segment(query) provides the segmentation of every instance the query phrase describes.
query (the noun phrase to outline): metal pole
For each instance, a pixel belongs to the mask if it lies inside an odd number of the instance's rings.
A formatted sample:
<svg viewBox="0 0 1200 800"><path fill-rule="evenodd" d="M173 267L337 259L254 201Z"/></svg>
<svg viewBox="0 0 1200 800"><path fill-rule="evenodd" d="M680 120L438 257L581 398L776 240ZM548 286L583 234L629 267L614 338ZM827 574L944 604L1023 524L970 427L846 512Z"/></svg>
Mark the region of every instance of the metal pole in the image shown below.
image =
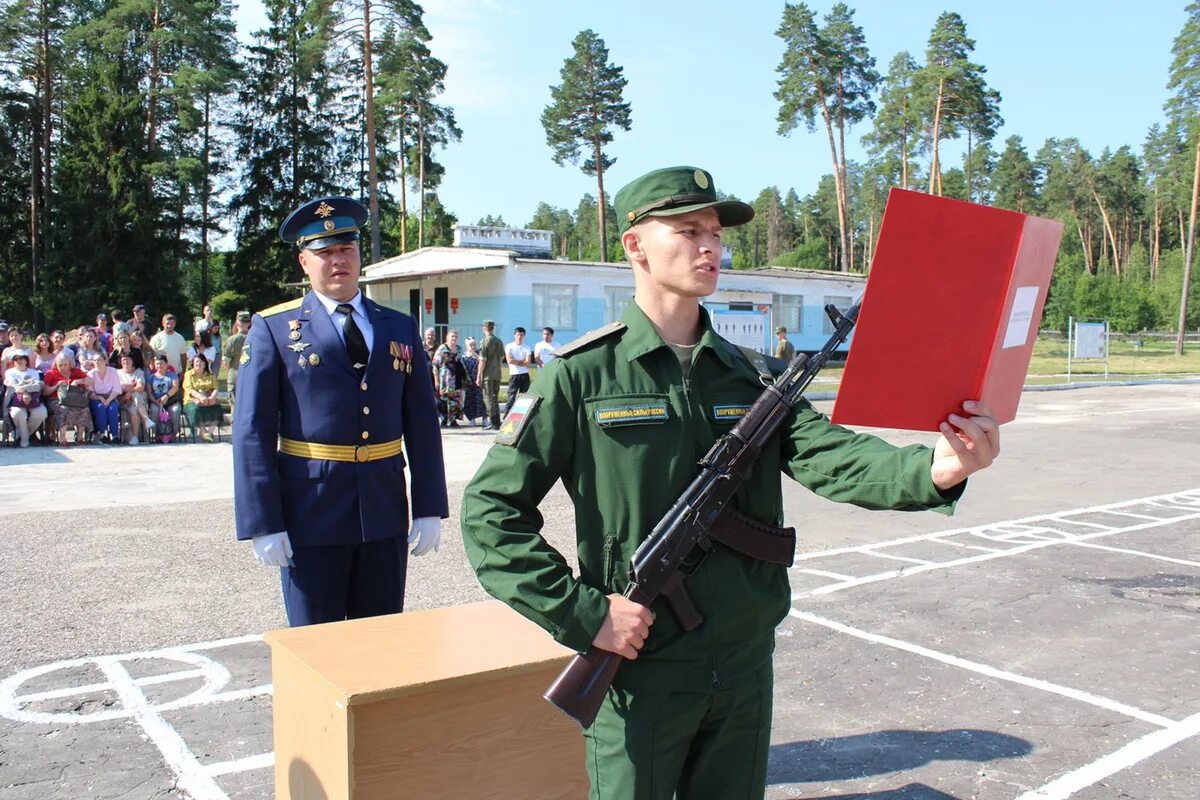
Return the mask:
<svg viewBox="0 0 1200 800"><path fill-rule="evenodd" d="M1074 322L1073 317L1069 317L1068 328L1067 355L1067 373L1068 385L1071 381L1071 363L1073 340Z"/></svg>

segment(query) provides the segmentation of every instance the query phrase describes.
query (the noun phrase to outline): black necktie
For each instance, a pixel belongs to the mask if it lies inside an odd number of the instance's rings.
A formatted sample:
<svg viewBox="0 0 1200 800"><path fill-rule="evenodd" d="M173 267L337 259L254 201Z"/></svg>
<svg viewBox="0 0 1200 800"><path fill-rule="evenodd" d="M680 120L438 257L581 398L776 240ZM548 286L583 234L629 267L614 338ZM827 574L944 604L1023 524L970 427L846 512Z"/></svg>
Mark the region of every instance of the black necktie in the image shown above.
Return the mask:
<svg viewBox="0 0 1200 800"><path fill-rule="evenodd" d="M369 351L362 333L360 329L354 321L353 306L347 303L341 303L335 310L346 315L343 325L345 344L352 364L360 377L364 374L369 356Z"/></svg>

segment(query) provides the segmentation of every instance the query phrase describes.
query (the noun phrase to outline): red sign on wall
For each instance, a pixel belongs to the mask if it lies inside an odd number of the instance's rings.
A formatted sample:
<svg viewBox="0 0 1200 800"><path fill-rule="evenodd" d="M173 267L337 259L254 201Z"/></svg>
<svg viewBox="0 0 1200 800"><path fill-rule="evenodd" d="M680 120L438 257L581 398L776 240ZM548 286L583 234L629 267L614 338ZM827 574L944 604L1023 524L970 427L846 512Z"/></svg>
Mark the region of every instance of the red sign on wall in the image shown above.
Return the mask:
<svg viewBox="0 0 1200 800"><path fill-rule="evenodd" d="M426 298L424 301L425 313L430 314L433 310L433 298Z"/></svg>

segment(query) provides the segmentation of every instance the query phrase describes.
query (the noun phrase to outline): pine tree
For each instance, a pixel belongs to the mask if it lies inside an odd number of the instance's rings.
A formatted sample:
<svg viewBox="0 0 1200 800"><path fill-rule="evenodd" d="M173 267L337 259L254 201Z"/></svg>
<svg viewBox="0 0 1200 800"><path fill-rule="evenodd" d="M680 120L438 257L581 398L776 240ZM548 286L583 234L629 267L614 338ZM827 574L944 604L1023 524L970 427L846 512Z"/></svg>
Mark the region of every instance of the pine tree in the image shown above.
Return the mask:
<svg viewBox="0 0 1200 800"><path fill-rule="evenodd" d="M941 177L940 146L941 140L957 138L966 129L986 130L999 101L999 95L989 91L983 78L986 68L970 61L969 56L974 51L975 41L967 36L965 22L956 12L944 12L936 21L929 38L925 66L918 72L917 93L926 121L927 143L931 156L928 192L942 194Z"/></svg>
<svg viewBox="0 0 1200 800"><path fill-rule="evenodd" d="M615 129L631 130L631 107L622 98L627 81L623 75L623 68L609 62L609 53L604 41L591 30L583 30L573 40L573 54L565 60L560 72L561 84L550 87L551 103L542 111L541 120L554 162L561 166L566 160L578 165L582 154L587 153L580 168L586 175L596 175L599 201L597 205L598 231L608 230L604 184L604 172L617 161L604 153L604 147L612 143ZM608 261L608 236L598 236L600 261Z"/></svg>
<svg viewBox="0 0 1200 800"><path fill-rule="evenodd" d="M1024 213L1036 194L1036 170L1022 143L1021 137L1014 135L1006 138L1004 151L999 156L992 178L992 186L994 194L994 205Z"/></svg>
<svg viewBox="0 0 1200 800"><path fill-rule="evenodd" d="M1191 2L1185 9L1186 21L1172 48L1173 57L1167 88L1175 93L1167 102L1166 110L1173 120L1188 131L1188 138L1194 140L1194 168L1187 235L1184 253L1184 266L1175 355L1183 355L1184 337L1188 320L1188 306L1196 233L1197 209L1200 198L1200 2Z"/></svg>
<svg viewBox="0 0 1200 800"><path fill-rule="evenodd" d="M421 201L421 208L413 239L419 248L426 244L424 211L427 195L439 186L445 168L434 157L435 150L462 138L452 108L435 102L443 92L447 66L431 54L428 46L431 36L421 20L421 9L413 4L414 12L403 26L397 25L388 30L378 49L380 59L377 80L381 113L380 128L385 137L394 135L399 162L397 168L400 179L400 217L407 220L409 213L407 182L413 181ZM400 251L406 252L410 241L407 224L401 230Z"/></svg>
<svg viewBox="0 0 1200 800"><path fill-rule="evenodd" d="M239 92L241 110L234 124L237 157L241 163L240 190L230 203L237 222L237 247L232 259L231 288L247 296L254 307L264 307L288 296L281 284L299 277L295 255L278 241L277 228L291 211L312 197L343 193L342 180L348 173L337 128L342 71L334 67L329 39L335 20L328 0L298 6L285 0L270 0L267 6L268 28L257 33L248 54L245 80Z"/></svg>
<svg viewBox="0 0 1200 800"><path fill-rule="evenodd" d="M909 188L911 175L910 164L917 145L917 135L920 128L920 118L914 98L914 81L919 67L906 50L893 57L888 73L882 80L879 109L875 115L873 130L862 138L869 153L877 159L878 169L895 176L894 180L902 188Z"/></svg>
<svg viewBox="0 0 1200 800"><path fill-rule="evenodd" d="M777 70L779 76L775 97L780 103L777 132L787 136L803 119L809 132L815 130L815 117L820 113L829 142L836 193L840 248L840 268L846 272L854 265L849 236L849 216L845 150L845 130L874 112L875 107L871 97L879 80L861 28L853 23L853 12L843 3L836 4L825 18L825 26L818 30L813 12L803 3L785 4L782 21L775 34L785 41L785 52Z"/></svg>

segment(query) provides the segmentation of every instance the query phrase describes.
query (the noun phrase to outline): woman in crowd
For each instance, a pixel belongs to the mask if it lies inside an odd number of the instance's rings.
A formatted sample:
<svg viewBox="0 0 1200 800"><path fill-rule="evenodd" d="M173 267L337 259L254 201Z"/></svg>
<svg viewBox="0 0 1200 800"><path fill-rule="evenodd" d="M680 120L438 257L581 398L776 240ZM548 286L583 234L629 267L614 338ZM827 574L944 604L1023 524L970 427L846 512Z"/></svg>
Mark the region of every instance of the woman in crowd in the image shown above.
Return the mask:
<svg viewBox="0 0 1200 800"><path fill-rule="evenodd" d="M439 410L442 414L442 427L458 427L458 420L461 416L465 385L465 369L459 358L458 335L457 331L447 331L446 340L436 351L434 360L438 377L437 392L439 403Z"/></svg>
<svg viewBox="0 0 1200 800"><path fill-rule="evenodd" d="M222 347L221 320L213 317L207 330L213 352L210 362L211 371L214 377L220 378L220 369L222 361Z"/></svg>
<svg viewBox="0 0 1200 800"><path fill-rule="evenodd" d="M123 329L113 334L113 346L112 351L108 359L109 365L115 369L121 370L122 358L127 355L133 359L135 369L140 370L144 369L144 357L140 347L135 349L132 345L130 334Z"/></svg>
<svg viewBox="0 0 1200 800"><path fill-rule="evenodd" d="M153 348L149 345L148 341L139 330L136 329L130 333L130 346L135 351L140 351L142 354L143 371L149 372L154 369L154 358L155 354Z"/></svg>
<svg viewBox="0 0 1200 800"><path fill-rule="evenodd" d="M40 333L35 337L33 351L33 361L31 366L43 375L50 370L53 366L54 359L56 354L52 346L50 336L44 333Z"/></svg>
<svg viewBox="0 0 1200 800"><path fill-rule="evenodd" d="M50 397L59 447L68 446L67 429L75 429L75 443L83 442L85 435L93 430L93 423L88 404L88 396L91 386L91 381L83 370L74 366L69 351L64 350L57 356L54 367L45 377L45 391ZM82 391L82 405L72 405L73 401L67 398L72 386L76 387L75 391Z"/></svg>
<svg viewBox="0 0 1200 800"><path fill-rule="evenodd" d="M169 362L166 355L160 354L154 358L155 369L149 378L149 386L151 401L151 419L157 427L161 441L170 441L179 429L181 406L180 387L178 377L169 371Z"/></svg>
<svg viewBox="0 0 1200 800"><path fill-rule="evenodd" d="M144 371L136 367L132 353L124 353L121 357L121 365L118 375L122 388L121 407L128 421L130 437L129 444L134 445L139 444L139 434L146 438L145 430L153 429L153 424L149 417L149 408L146 392L146 381ZM140 353L139 349L132 352Z"/></svg>
<svg viewBox="0 0 1200 800"><path fill-rule="evenodd" d="M20 328L14 325L9 327L7 334L7 340L4 344L0 357L3 361L2 370L5 371L13 366L13 359L16 353L21 352L31 355L31 348L27 347L24 342L23 334Z"/></svg>
<svg viewBox="0 0 1200 800"><path fill-rule="evenodd" d="M88 362L96 363L102 361L107 362L107 355L99 345L96 332L89 328L82 328L80 334L76 356L75 363L84 369L88 369Z"/></svg>
<svg viewBox="0 0 1200 800"><path fill-rule="evenodd" d="M184 410L194 432L199 433L203 441L209 442L213 441L213 426L219 423L222 412L217 395L217 379L209 370L209 361L204 353L197 353L192 357L191 368L183 379L183 396Z"/></svg>
<svg viewBox="0 0 1200 800"><path fill-rule="evenodd" d="M215 355L215 350L213 346L211 337L207 329L202 330L197 330L194 334L193 341L189 346L187 352L187 361L186 368L190 369L197 354L201 354L205 356L206 364L212 365Z"/></svg>
<svg viewBox="0 0 1200 800"><path fill-rule="evenodd" d="M113 444L120 444L120 400L123 394L121 383L116 370L109 367L107 359L103 357L84 364L91 364L88 376L92 381L90 406L96 431L102 437L101 441Z"/></svg>
<svg viewBox="0 0 1200 800"><path fill-rule="evenodd" d="M13 355L14 365L5 372L3 384L10 390L11 396L9 401L8 412L19 440L19 446L23 448L28 447L30 435L38 429L46 418L47 410L42 401L43 382L41 374L30 366L30 355L23 350L18 350Z"/></svg>
<svg viewBox="0 0 1200 800"><path fill-rule="evenodd" d="M466 372L465 397L463 407L463 415L473 427L477 418L481 421L486 413L483 401L482 388L477 384L475 379L478 371L478 363L479 355L476 341L474 337L468 337L466 341L466 350L460 359Z"/></svg>

